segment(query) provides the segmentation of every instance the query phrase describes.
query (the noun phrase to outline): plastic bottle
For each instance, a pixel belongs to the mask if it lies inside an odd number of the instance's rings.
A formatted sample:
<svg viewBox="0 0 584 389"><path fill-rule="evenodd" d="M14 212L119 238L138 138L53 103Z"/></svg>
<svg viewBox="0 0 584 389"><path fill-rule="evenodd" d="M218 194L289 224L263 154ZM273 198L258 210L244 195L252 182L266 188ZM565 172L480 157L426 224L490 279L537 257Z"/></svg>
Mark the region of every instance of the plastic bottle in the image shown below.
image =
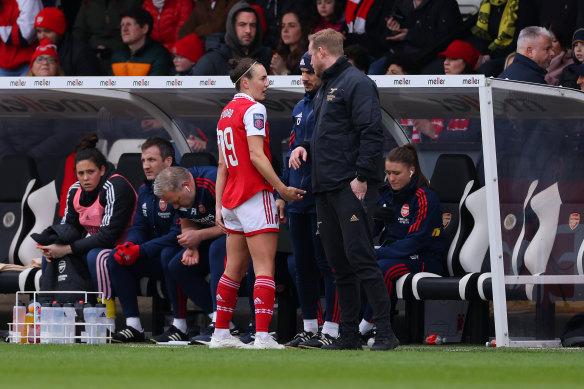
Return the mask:
<svg viewBox="0 0 584 389"><path fill-rule="evenodd" d="M107 330L107 312L106 305L102 303L98 303L95 307L97 320L96 321L96 336L97 338L95 343L100 343L98 344L106 343Z"/></svg>
<svg viewBox="0 0 584 389"><path fill-rule="evenodd" d="M25 324L26 307L24 303L18 301L17 305L13 307L13 316L12 321L13 323L12 328L12 332L11 343L25 343L26 341Z"/></svg>
<svg viewBox="0 0 584 389"><path fill-rule="evenodd" d="M494 340L491 340L487 342L486 342L485 346L488 347L496 347L496 339L492 339Z"/></svg>
<svg viewBox="0 0 584 389"><path fill-rule="evenodd" d="M95 325L97 321L97 315L96 308L92 304L88 303L84 305L83 314L85 325L85 329L86 343L91 344L95 344L96 330Z"/></svg>
<svg viewBox="0 0 584 389"><path fill-rule="evenodd" d="M40 343L40 302L31 302L28 306L28 312L25 318L25 322L29 323L27 327L27 339L28 343Z"/></svg>
<svg viewBox="0 0 584 389"><path fill-rule="evenodd" d="M53 311L53 321L55 324L52 329L52 343L56 343L60 344L64 343L65 337L65 332L64 334L65 326L65 316L63 308L61 304L55 301L52 305Z"/></svg>
<svg viewBox="0 0 584 389"><path fill-rule="evenodd" d="M74 305L71 303L65 303L63 307L65 322L64 329L64 336L65 338L63 343L72 344L70 343L75 343L76 328L75 324L77 315Z"/></svg>
<svg viewBox="0 0 584 389"><path fill-rule="evenodd" d="M447 339L437 334L431 334L425 339L425 343L428 344L438 344L436 345L445 344L447 341Z"/></svg>
<svg viewBox="0 0 584 389"><path fill-rule="evenodd" d="M53 309L52 304L48 303L43 303L40 312L40 325L41 323L40 332L41 338L40 342L44 344L52 343L52 337L54 326L54 320Z"/></svg>

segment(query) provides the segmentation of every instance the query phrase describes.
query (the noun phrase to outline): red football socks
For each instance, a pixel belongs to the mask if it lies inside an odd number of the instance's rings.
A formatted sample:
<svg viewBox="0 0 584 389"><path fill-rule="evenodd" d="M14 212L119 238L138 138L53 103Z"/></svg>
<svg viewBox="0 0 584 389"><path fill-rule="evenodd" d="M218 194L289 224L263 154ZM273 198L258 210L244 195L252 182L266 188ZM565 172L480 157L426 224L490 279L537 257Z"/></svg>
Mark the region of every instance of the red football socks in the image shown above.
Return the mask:
<svg viewBox="0 0 584 389"><path fill-rule="evenodd" d="M240 285L241 284L232 280L224 274L223 274L218 284L216 297L217 299L217 312L215 328L222 329L229 329L229 323L232 318Z"/></svg>
<svg viewBox="0 0 584 389"><path fill-rule="evenodd" d="M256 332L268 332L269 325L273 314L274 301L275 297L275 283L273 277L261 276L257 276L254 287L254 300L256 324Z"/></svg>

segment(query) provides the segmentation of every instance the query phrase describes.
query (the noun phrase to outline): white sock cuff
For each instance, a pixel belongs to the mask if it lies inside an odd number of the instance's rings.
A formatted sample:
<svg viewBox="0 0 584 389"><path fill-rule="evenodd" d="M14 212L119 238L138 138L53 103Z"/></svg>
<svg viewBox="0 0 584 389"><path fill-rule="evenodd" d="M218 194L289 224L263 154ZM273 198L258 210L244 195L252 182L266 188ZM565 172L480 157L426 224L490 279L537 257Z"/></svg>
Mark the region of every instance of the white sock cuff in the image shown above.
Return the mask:
<svg viewBox="0 0 584 389"><path fill-rule="evenodd" d="M137 330L141 332L143 331L143 326L142 328L141 322L139 317L129 317L127 318L126 319L126 325L132 327Z"/></svg>
<svg viewBox="0 0 584 389"><path fill-rule="evenodd" d="M310 319L308 320L303 320L303 323L304 331L315 333L318 331L318 319Z"/></svg>

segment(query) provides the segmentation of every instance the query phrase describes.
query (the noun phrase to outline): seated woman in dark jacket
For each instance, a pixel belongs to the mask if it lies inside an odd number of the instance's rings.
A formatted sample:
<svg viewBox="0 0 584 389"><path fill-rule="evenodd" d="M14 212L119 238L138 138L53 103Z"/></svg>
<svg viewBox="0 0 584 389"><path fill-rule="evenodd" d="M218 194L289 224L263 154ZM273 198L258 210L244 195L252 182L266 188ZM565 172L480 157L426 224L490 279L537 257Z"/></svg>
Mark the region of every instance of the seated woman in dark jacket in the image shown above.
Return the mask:
<svg viewBox="0 0 584 389"><path fill-rule="evenodd" d="M410 144L390 150L385 161L385 171L388 183L380 188L375 230L378 234L381 230L381 247L376 248L378 262L385 279L388 292L392 295L394 281L408 273L429 272L441 275L445 272L443 264L446 253L446 248L442 235L442 207L436 194L429 186L429 182L421 171L416 149ZM359 326L361 334L365 334L373 328L371 321L371 309L367 307L364 314L364 318Z"/></svg>

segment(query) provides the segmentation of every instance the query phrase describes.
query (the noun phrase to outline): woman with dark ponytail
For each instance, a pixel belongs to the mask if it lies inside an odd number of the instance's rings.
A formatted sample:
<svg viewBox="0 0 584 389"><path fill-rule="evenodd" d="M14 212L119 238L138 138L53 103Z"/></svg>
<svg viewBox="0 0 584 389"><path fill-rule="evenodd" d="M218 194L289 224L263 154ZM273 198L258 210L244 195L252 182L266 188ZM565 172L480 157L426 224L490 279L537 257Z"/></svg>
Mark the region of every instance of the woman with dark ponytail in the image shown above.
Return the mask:
<svg viewBox="0 0 584 389"><path fill-rule="evenodd" d="M108 318L116 317L112 297L112 293L106 263L110 251L117 244L123 243L135 210L137 196L131 185L123 176L119 175L105 157L96 147L98 139L97 134L89 133L81 140L76 148L75 161L75 170L78 181L69 188L65 213L61 223L71 226L85 237L68 244L55 243L39 247L48 262L69 255L86 260L94 288L103 293L104 301L108 307Z"/></svg>
<svg viewBox="0 0 584 389"><path fill-rule="evenodd" d="M443 275L446 249L442 234L442 207L436 194L430 187L429 182L421 170L416 150L412 144L391 149L385 160L385 171L387 183L380 188L380 194L378 202L379 212L377 212L375 229L378 234L381 230L381 247L376 249L379 264L383 274L389 294L392 296L394 281L408 273L428 272ZM373 329L371 308L367 307L359 328L362 336Z"/></svg>

